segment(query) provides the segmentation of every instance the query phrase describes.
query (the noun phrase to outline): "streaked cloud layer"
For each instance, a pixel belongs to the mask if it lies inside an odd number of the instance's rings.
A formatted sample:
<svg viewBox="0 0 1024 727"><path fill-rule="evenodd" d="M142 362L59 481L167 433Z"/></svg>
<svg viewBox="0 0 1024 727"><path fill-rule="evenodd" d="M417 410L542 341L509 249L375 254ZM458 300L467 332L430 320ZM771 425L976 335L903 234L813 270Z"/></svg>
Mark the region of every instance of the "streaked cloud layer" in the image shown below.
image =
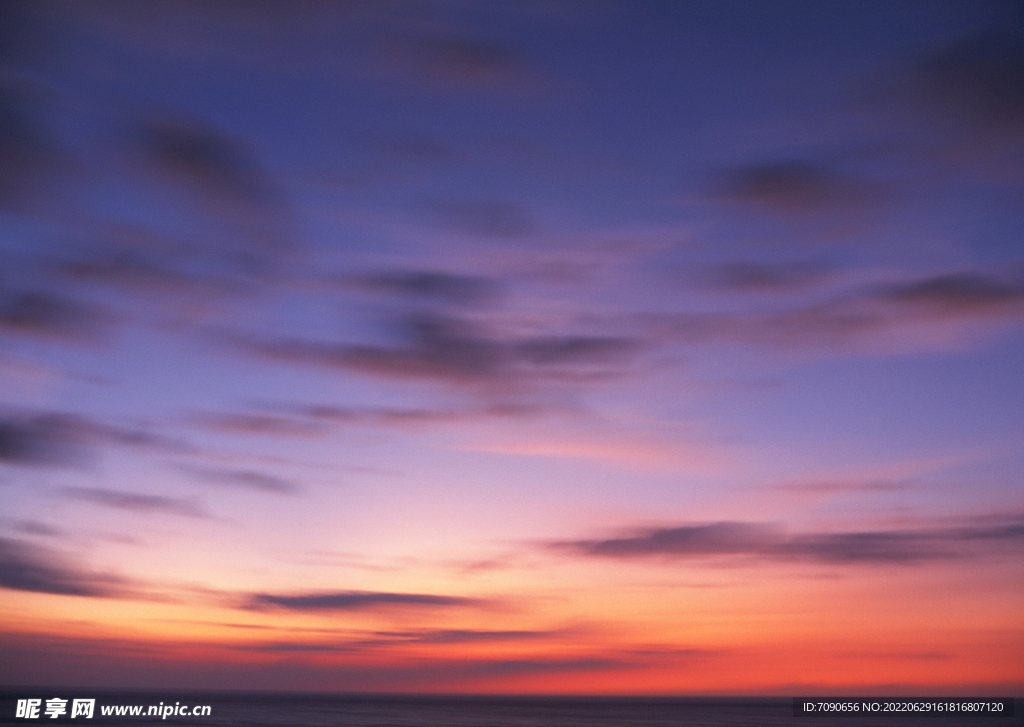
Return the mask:
<svg viewBox="0 0 1024 727"><path fill-rule="evenodd" d="M710 694L913 693L1003 694L1020 691L1022 494L1024 271L1020 236L1024 159L1024 26L1012 3L739 4L462 2L270 3L99 0L85 4L41 0L0 9L0 585L4 595L2 680L9 684L396 691Z"/></svg>

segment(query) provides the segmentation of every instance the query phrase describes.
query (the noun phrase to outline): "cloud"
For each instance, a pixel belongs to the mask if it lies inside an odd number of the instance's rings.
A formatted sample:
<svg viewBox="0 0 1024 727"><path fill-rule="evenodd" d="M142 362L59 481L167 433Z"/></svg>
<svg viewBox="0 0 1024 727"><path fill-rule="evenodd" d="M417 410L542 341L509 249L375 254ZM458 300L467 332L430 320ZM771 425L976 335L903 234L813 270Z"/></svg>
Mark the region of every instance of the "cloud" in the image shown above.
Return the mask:
<svg viewBox="0 0 1024 727"><path fill-rule="evenodd" d="M82 303L51 292L39 290L21 291L0 291L0 330L15 334L76 340L91 337L98 332L100 323L112 321L111 316L97 307Z"/></svg>
<svg viewBox="0 0 1024 727"><path fill-rule="evenodd" d="M1008 323L1024 319L1024 285L1004 281L993 275L969 272L958 272L930 276L905 282L873 285L797 309L763 313L672 313L647 316L652 334L687 343L731 342L757 346L784 347L870 348L882 344L896 347L946 345L961 338L977 324L996 322Z"/></svg>
<svg viewBox="0 0 1024 727"><path fill-rule="evenodd" d="M238 144L219 132L191 121L165 118L145 120L136 128L137 142L163 172L199 187L206 191L233 197L261 206L270 202L272 197L269 187L248 153Z"/></svg>
<svg viewBox="0 0 1024 727"><path fill-rule="evenodd" d="M364 407L345 407L317 405L315 406L303 407L299 410L305 415L315 419L329 421L333 423L388 427L398 426L398 427L463 421L484 416L483 412L425 409L407 409Z"/></svg>
<svg viewBox="0 0 1024 727"><path fill-rule="evenodd" d="M571 549L587 555L611 557L633 557L657 554L684 557L760 552L783 541L781 533L775 526L753 523L720 522L716 523L657 529L636 536L593 541L581 541L554 545Z"/></svg>
<svg viewBox="0 0 1024 727"><path fill-rule="evenodd" d="M837 171L824 164L797 160L786 160L742 166L723 172L715 194L725 200L741 203L765 210L786 213L802 213L847 208L863 204L878 198L877 190L867 182Z"/></svg>
<svg viewBox="0 0 1024 727"><path fill-rule="evenodd" d="M1020 136L1024 131L1024 33L1019 29L1002 30L966 36L921 56L909 72L904 89L912 100L946 119L987 133L998 132Z"/></svg>
<svg viewBox="0 0 1024 727"><path fill-rule="evenodd" d="M242 290L239 282L228 278L199 275L173 267L139 251L118 250L95 250L90 254L53 265L53 271L60 276L76 281L115 288L146 297L161 298L168 294L208 297Z"/></svg>
<svg viewBox="0 0 1024 727"><path fill-rule="evenodd" d="M406 36L391 38L382 50L389 51L390 60L400 63L407 71L429 80L434 79L473 85L504 83L521 79L524 73L518 53L508 47L461 37L425 37Z"/></svg>
<svg viewBox="0 0 1024 727"><path fill-rule="evenodd" d="M415 643L448 644L461 643L518 641L550 638L565 632L559 631L511 630L504 631L498 630L477 630L451 629L444 630L409 631L395 632L376 632L377 636L389 639L393 639L400 643Z"/></svg>
<svg viewBox="0 0 1024 727"><path fill-rule="evenodd" d="M164 513L196 518L206 518L210 516L194 500L169 498L160 496L95 488L66 487L59 490L65 497L93 503L116 509L126 510L143 513Z"/></svg>
<svg viewBox="0 0 1024 727"><path fill-rule="evenodd" d="M28 10L29 3L22 0L11 0L0 4L0 65L7 65L22 59L28 50L36 50L39 39L34 31L35 25Z"/></svg>
<svg viewBox="0 0 1024 727"><path fill-rule="evenodd" d="M427 594L355 591L337 591L290 595L255 593L246 598L241 607L253 610L263 610L269 608L297 611L344 611L391 607L432 608L455 606L476 606L482 603L479 599Z"/></svg>
<svg viewBox="0 0 1024 727"><path fill-rule="evenodd" d="M742 261L719 264L711 270L711 281L717 289L733 292L785 292L803 289L827 276L827 267L819 263L806 262L782 264Z"/></svg>
<svg viewBox="0 0 1024 727"><path fill-rule="evenodd" d="M281 652L327 652L352 651L354 647L350 644L344 643L339 644L331 643L303 642L270 642L272 643L248 644L235 645L231 648L246 651L276 653Z"/></svg>
<svg viewBox="0 0 1024 727"><path fill-rule="evenodd" d="M472 675L516 674L552 672L568 672L619 669L635 667L639 665L616 659L601 657L587 657L563 659L539 658L488 660L482 660L467 663L466 670Z"/></svg>
<svg viewBox="0 0 1024 727"><path fill-rule="evenodd" d="M40 466L74 465L88 461L93 446L104 444L147 448L175 452L188 451L187 446L144 430L110 425L73 414L57 412L15 414L0 420L0 462Z"/></svg>
<svg viewBox="0 0 1024 727"><path fill-rule="evenodd" d="M437 200L430 205L446 227L455 231L471 235L506 239L521 237L533 231L537 226L525 208L515 204L492 200L472 201Z"/></svg>
<svg viewBox="0 0 1024 727"><path fill-rule="evenodd" d="M432 163L442 163L456 160L461 156L458 152L435 139L422 134L415 133L399 134L381 134L375 133L370 140L370 145L375 149L390 158L405 162Z"/></svg>
<svg viewBox="0 0 1024 727"><path fill-rule="evenodd" d="M52 168L57 149L43 134L34 113L39 93L23 82L16 85L4 79L0 79L0 209L19 210L24 206L29 190L47 169ZM9 19L14 3L4 3L4 8L0 12L0 25ZM7 43L18 39L0 37L1 55L10 48ZM16 29L5 26L0 33L9 35ZM13 12L12 25L18 25L19 13Z"/></svg>
<svg viewBox="0 0 1024 727"><path fill-rule="evenodd" d="M438 409L416 408L403 409L384 407L349 407L325 405L302 406L294 409L304 416L333 423L383 427L404 427L431 424L456 423L490 418L505 419L535 417L554 410L550 407L525 403L492 403L478 409Z"/></svg>
<svg viewBox="0 0 1024 727"><path fill-rule="evenodd" d="M654 529L623 537L599 540L564 541L549 544L556 550L585 556L628 559L658 557L686 559L726 556L743 556L766 560L788 560L834 564L906 564L962 558L989 553L1007 552L1017 554L1024 550L1024 517L1008 517L992 522L973 522L954 527L945 527L856 532L787 534L781 527L762 523L724 522Z"/></svg>
<svg viewBox="0 0 1024 727"><path fill-rule="evenodd" d="M403 347L366 346L291 339L265 342L233 338L236 346L270 359L326 366L380 377L429 381L466 385L512 386L551 381L569 381L584 382L615 374L630 356L644 347L639 340L616 337L579 336L536 336L511 340L483 331L477 326L461 319L429 315L414 315L403 320L402 332L408 343Z"/></svg>
<svg viewBox="0 0 1024 727"><path fill-rule="evenodd" d="M88 453L77 433L76 428L68 426L68 420L60 415L43 414L31 416L10 418L0 421L0 462L29 465L62 465L77 464L83 461Z"/></svg>
<svg viewBox="0 0 1024 727"><path fill-rule="evenodd" d="M248 651L269 652L323 652L358 651L368 647L375 648L413 644L453 644L525 641L548 638L563 632L543 631L513 631L461 630L448 630L398 631L385 631L373 632L369 638L362 638L345 641L331 641L323 642L307 641L271 642L239 645L237 648Z"/></svg>
<svg viewBox="0 0 1024 727"><path fill-rule="evenodd" d="M50 537L60 537L65 533L62 530L41 522L29 520L21 520L13 524L13 529L26 534Z"/></svg>
<svg viewBox="0 0 1024 727"><path fill-rule="evenodd" d="M267 414L227 413L196 413L190 416L190 420L207 429L233 434L248 435L288 436L299 437L322 436L327 430L321 424L291 417Z"/></svg>
<svg viewBox="0 0 1024 727"><path fill-rule="evenodd" d="M880 288L880 297L885 300L919 306L939 317L952 317L990 311L997 313L1006 312L1024 313L1024 285L1007 283L991 276L963 272L934 276L917 281Z"/></svg>
<svg viewBox="0 0 1024 727"><path fill-rule="evenodd" d="M0 587L9 589L52 594L94 597L117 597L125 594L126 580L82 571L61 562L61 558L53 552L15 540L0 538Z"/></svg>
<svg viewBox="0 0 1024 727"><path fill-rule="evenodd" d="M216 130L189 119L165 116L141 120L134 127L131 142L151 169L166 181L176 182L184 189L192 192L193 202L233 230L246 244L243 250L233 252L243 267L263 269L267 262L259 256L290 247L290 212L267 175L260 168L251 152L243 144Z"/></svg>
<svg viewBox="0 0 1024 727"><path fill-rule="evenodd" d="M627 434L611 435L607 434L567 436L564 432L555 432L546 436L531 438L503 437L490 441L485 440L458 445L459 450L532 457L551 457L595 461L631 469L672 470L703 474L715 473L721 471L724 453L720 447L675 439Z"/></svg>
<svg viewBox="0 0 1024 727"><path fill-rule="evenodd" d="M421 270L417 271L398 271L382 272L355 278L351 281L356 286L374 293L410 297L463 306L474 306L493 302L498 299L502 291L500 282L494 279L476 276L459 275L441 272Z"/></svg>
<svg viewBox="0 0 1024 727"><path fill-rule="evenodd" d="M835 494L853 492L887 492L900 491L912 488L912 482L905 480L898 481L883 479L876 479L872 480L826 480L791 483L777 485L775 489L799 493L814 494Z"/></svg>
<svg viewBox="0 0 1024 727"><path fill-rule="evenodd" d="M259 491L280 494L297 494L302 491L299 486L285 479L259 472L248 470L228 470L204 468L189 466L180 466L181 469L201 481Z"/></svg>
<svg viewBox="0 0 1024 727"><path fill-rule="evenodd" d="M595 336L546 336L523 340L517 344L516 350L519 355L532 363L543 365L567 363L618 363L640 348L640 344L637 340L623 337Z"/></svg>

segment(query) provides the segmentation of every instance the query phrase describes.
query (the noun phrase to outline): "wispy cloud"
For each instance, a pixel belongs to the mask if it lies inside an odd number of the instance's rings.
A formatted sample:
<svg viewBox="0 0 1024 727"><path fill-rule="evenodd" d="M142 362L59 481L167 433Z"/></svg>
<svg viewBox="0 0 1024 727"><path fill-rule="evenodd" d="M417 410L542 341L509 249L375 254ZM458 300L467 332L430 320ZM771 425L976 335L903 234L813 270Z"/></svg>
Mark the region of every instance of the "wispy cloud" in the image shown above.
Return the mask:
<svg viewBox="0 0 1024 727"><path fill-rule="evenodd" d="M139 152L142 159L167 180L177 182L194 193L196 205L232 225L252 246L248 252L259 254L281 249L291 244L288 222L289 212L273 186L270 177L263 172L255 160L256 155L247 149L244 144L224 133L191 119L166 116L143 119L137 123L129 140ZM251 254L247 259L239 259L244 264L257 262Z"/></svg>
<svg viewBox="0 0 1024 727"><path fill-rule="evenodd" d="M712 287L723 291L742 293L772 293L801 291L826 278L831 271L827 265L817 262L776 263L748 261L735 261L715 265L709 272L708 278L701 282L710 283Z"/></svg>
<svg viewBox="0 0 1024 727"><path fill-rule="evenodd" d="M437 34L410 33L381 35L374 48L380 71L431 92L476 91L485 90L515 97L532 96L545 85L542 75L533 69L519 50L508 44L482 39L465 34Z"/></svg>
<svg viewBox="0 0 1024 727"><path fill-rule="evenodd" d="M907 490L914 487L913 481L906 480L872 479L874 480L814 480L780 484L775 489L796 493L807 494L835 494L857 492L890 492Z"/></svg>
<svg viewBox="0 0 1024 727"><path fill-rule="evenodd" d="M1002 28L964 36L919 56L900 80L904 97L950 122L962 125L972 132L992 137L993 133L1020 137L1024 118L1024 97L1020 91L1024 76L1024 37L1019 26L1006 25Z"/></svg>
<svg viewBox="0 0 1024 727"><path fill-rule="evenodd" d="M429 270L393 270L343 278L340 282L380 295L397 296L464 306L473 306L494 302L501 296L503 286L501 281L493 278L458 274Z"/></svg>
<svg viewBox="0 0 1024 727"><path fill-rule="evenodd" d="M355 652L390 647L400 647L419 644L444 645L451 644L526 642L550 638L565 633L556 631L525 631L469 630L446 630L392 631L380 631L362 634L355 638L325 641L274 641L240 645L236 648L249 651L272 652Z"/></svg>
<svg viewBox="0 0 1024 727"><path fill-rule="evenodd" d="M291 595L283 594L254 593L245 598L240 607L254 610L275 609L295 611L341 611L360 610L387 607L422 608L433 608L457 606L477 606L483 603L480 599L455 596L428 594L361 591L333 591Z"/></svg>
<svg viewBox="0 0 1024 727"><path fill-rule="evenodd" d="M114 576L104 575L76 568L55 552L16 540L0 538L0 587L9 589L54 594L105 598L126 596L130 585L128 581Z"/></svg>
<svg viewBox="0 0 1024 727"><path fill-rule="evenodd" d="M627 559L658 557L686 559L725 556L742 556L766 560L787 560L839 564L908 564L996 553L1020 553L1024 548L1024 519L1008 517L993 523L966 523L960 526L913 529L789 534L778 525L744 522L723 522L654 529L618 538L554 542L549 545L556 550L585 556Z"/></svg>
<svg viewBox="0 0 1024 727"><path fill-rule="evenodd" d="M88 461L94 446L109 444L165 451L188 451L187 446L144 430L111 425L72 414L60 412L31 412L0 419L0 461L35 466L51 466L80 464Z"/></svg>
<svg viewBox="0 0 1024 727"><path fill-rule="evenodd" d="M814 212L853 208L882 199L881 186L838 171L822 163L799 160L783 160L739 167L723 174L717 193L721 198L769 211L790 214L805 214Z"/></svg>
<svg viewBox="0 0 1024 727"><path fill-rule="evenodd" d="M297 484L276 476L251 470L218 469L199 467L187 465L179 465L180 469L200 481L261 492L292 495L300 493L301 489Z"/></svg>
<svg viewBox="0 0 1024 727"><path fill-rule="evenodd" d="M196 518L206 518L210 517L195 499L170 498L161 496L96 488L67 487L60 490L61 494L69 498L97 504L112 508L143 513L164 513Z"/></svg>
<svg viewBox="0 0 1024 727"><path fill-rule="evenodd" d="M400 643L458 644L459 643L525 641L549 638L565 634L565 631L519 630L483 630L449 629L446 630L397 631L377 632L373 635L386 639L393 639Z"/></svg>
<svg viewBox="0 0 1024 727"><path fill-rule="evenodd" d="M0 79L0 148L4 149L0 164L0 208L19 211L32 204L30 190L37 191L38 183L53 168L57 155L57 146L42 130L37 115L41 93L25 81L14 83L8 78ZM3 54L19 46L19 50L25 50L27 34L18 33L28 28L27 13L5 7L0 20L4 25ZM0 64L5 60L0 56Z"/></svg>
<svg viewBox="0 0 1024 727"><path fill-rule="evenodd" d="M614 433L577 434L555 433L530 438L519 436L484 439L458 445L459 450L534 457L548 457L585 460L642 469L678 471L706 474L718 471L723 467L725 449L715 444L667 439L663 437L620 432Z"/></svg>
<svg viewBox="0 0 1024 727"><path fill-rule="evenodd" d="M268 359L325 366L386 378L419 380L461 385L522 386L548 381L585 381L618 373L622 364L643 348L642 340L612 336L535 336L512 339L491 334L468 321L441 316L413 316L404 321L407 345L391 347L334 343L298 339L267 341L233 338L232 344Z"/></svg>
<svg viewBox="0 0 1024 727"><path fill-rule="evenodd" d="M66 532L45 523L33 520L20 520L12 524L12 530L26 534L47 537L60 537Z"/></svg>
<svg viewBox="0 0 1024 727"><path fill-rule="evenodd" d="M512 203L492 200L480 201L448 200L437 200L430 205L444 226L458 232L478 236L500 238L514 238L523 236L531 232L536 228L536 224L524 207Z"/></svg>
<svg viewBox="0 0 1024 727"><path fill-rule="evenodd" d="M74 436L74 431L65 426L66 422L63 418L47 415L10 418L0 422L0 461L18 464L35 465L64 465L82 462L87 453L78 438Z"/></svg>
<svg viewBox="0 0 1024 727"><path fill-rule="evenodd" d="M769 347L808 347L849 349L886 347L909 348L948 346L952 340L958 342L979 325L992 322L1013 323L1024 320L1024 285L992 275L969 272L958 272L930 276L903 282L872 285L801 308L774 312L732 313L665 313L645 317L652 334L692 344L726 342Z"/></svg>
<svg viewBox="0 0 1024 727"><path fill-rule="evenodd" d="M95 337L100 331L102 326L115 320L112 314L91 304L75 301L62 295L43 290L28 290L8 291L0 290L0 331L12 334L72 340L87 340Z"/></svg>
<svg viewBox="0 0 1024 727"><path fill-rule="evenodd" d="M192 414L189 420L204 428L225 433L244 435L257 435L303 437L315 437L324 435L328 430L321 423L300 418L269 414L200 412Z"/></svg>

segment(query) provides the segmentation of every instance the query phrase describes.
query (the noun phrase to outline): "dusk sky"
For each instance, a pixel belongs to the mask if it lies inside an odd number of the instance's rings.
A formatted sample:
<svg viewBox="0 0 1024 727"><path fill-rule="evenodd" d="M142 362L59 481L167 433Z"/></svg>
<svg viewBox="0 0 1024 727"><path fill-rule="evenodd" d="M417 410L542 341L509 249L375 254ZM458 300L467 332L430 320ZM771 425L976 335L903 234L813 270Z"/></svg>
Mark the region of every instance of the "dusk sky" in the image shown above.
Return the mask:
<svg viewBox="0 0 1024 727"><path fill-rule="evenodd" d="M297 1L5 1L0 23L0 684L462 693L1022 695L1024 673L1024 10L1010 2L760 0Z"/></svg>

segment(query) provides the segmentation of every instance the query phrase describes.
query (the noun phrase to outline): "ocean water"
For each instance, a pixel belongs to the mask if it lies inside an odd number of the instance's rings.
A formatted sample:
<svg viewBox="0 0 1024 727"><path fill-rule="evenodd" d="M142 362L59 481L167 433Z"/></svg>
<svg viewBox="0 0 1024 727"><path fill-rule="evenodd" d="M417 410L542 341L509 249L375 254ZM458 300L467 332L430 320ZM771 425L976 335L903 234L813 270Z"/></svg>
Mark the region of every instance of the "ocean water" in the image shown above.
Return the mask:
<svg viewBox="0 0 1024 727"><path fill-rule="evenodd" d="M1024 716L963 714L882 714L794 715L792 698L603 698L537 697L467 697L191 692L111 692L102 690L14 688L0 693L0 724L49 725L64 724L105 725L190 725L194 727L679 727L773 727L777 725L819 727L836 725L890 727L943 725L969 727L977 725L1024 725ZM185 716L146 716L149 705L160 707L174 705L209 705L209 715ZM69 716L74 698L96 699L93 718ZM38 718L17 717L18 699L41 699ZM100 714L103 707L142 706L142 716ZM45 713L47 701L55 697L68 700L65 713L50 717Z"/></svg>

